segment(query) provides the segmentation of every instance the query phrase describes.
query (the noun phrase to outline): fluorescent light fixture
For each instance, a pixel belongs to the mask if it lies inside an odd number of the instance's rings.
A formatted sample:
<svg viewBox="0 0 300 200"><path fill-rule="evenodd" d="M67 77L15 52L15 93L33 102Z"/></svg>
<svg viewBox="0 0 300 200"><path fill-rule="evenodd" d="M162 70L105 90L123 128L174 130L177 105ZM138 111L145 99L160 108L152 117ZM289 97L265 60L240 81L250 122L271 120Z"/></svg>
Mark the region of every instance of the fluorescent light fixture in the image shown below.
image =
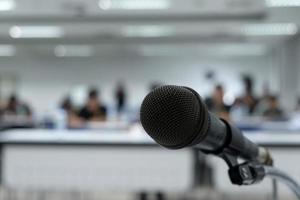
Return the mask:
<svg viewBox="0 0 300 200"><path fill-rule="evenodd" d="M266 46L258 44L223 44L225 45L215 46L210 49L213 54L214 51L217 55L234 56L260 56L266 54L267 50Z"/></svg>
<svg viewBox="0 0 300 200"><path fill-rule="evenodd" d="M99 0L98 5L101 9L106 10L111 9L112 5L112 4L111 0Z"/></svg>
<svg viewBox="0 0 300 200"><path fill-rule="evenodd" d="M155 10L156 9L168 9L171 5L171 0L99 0L99 2L98 4L100 8L104 10L111 9L129 9L133 10L138 9L146 10L151 9Z"/></svg>
<svg viewBox="0 0 300 200"><path fill-rule="evenodd" d="M224 43L223 44L207 45L191 46L157 45L147 45L139 47L139 53L144 56L261 56L267 54L267 48L265 45L257 44L240 44L238 43L234 44L230 44Z"/></svg>
<svg viewBox="0 0 300 200"><path fill-rule="evenodd" d="M266 0L268 6L271 7L296 7L300 6L300 0Z"/></svg>
<svg viewBox="0 0 300 200"><path fill-rule="evenodd" d="M185 46L187 45L180 46L172 44L156 44L154 45L142 45L138 48L138 52L137 53L143 56L181 56L194 55L195 51L195 48L192 49L192 53L190 46Z"/></svg>
<svg viewBox="0 0 300 200"><path fill-rule="evenodd" d="M87 45L59 45L55 47L54 52L55 56L60 57L88 57L94 55L94 50L91 46Z"/></svg>
<svg viewBox="0 0 300 200"><path fill-rule="evenodd" d="M167 26L146 25L141 25L143 26L128 26L124 28L122 32L125 37L146 37L144 38L151 37L161 37L170 36L175 34L175 30L171 27Z"/></svg>
<svg viewBox="0 0 300 200"><path fill-rule="evenodd" d="M246 35L253 36L260 36L275 35L273 36L280 35L294 35L298 33L298 28L296 24L292 23L285 23L281 24L254 24L246 25L242 28L242 32Z"/></svg>
<svg viewBox="0 0 300 200"><path fill-rule="evenodd" d="M7 57L14 56L16 54L16 50L15 46L11 45L0 45L0 57Z"/></svg>
<svg viewBox="0 0 300 200"><path fill-rule="evenodd" d="M14 26L10 28L9 33L12 38L57 38L62 37L64 36L64 32L62 28L61 27L53 26Z"/></svg>
<svg viewBox="0 0 300 200"><path fill-rule="evenodd" d="M0 11L9 11L15 9L15 7L16 5L14 0L0 0Z"/></svg>

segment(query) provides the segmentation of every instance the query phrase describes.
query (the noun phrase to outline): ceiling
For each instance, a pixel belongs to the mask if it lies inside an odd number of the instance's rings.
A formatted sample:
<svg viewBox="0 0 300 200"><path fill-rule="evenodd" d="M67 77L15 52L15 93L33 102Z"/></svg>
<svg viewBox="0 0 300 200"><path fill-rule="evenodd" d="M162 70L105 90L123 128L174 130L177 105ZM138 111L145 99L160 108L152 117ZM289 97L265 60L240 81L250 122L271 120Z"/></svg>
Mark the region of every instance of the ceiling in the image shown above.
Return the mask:
<svg viewBox="0 0 300 200"><path fill-rule="evenodd" d="M300 22L300 0L208 0L78 0L55 0L51 1L35 0L0 0L0 56L9 56L33 54L39 56L55 56L59 57L74 56L78 57L98 55L108 56L112 54L160 55L175 54L210 54L239 55L244 51L246 55L263 54L290 38L298 37L298 26Z"/></svg>

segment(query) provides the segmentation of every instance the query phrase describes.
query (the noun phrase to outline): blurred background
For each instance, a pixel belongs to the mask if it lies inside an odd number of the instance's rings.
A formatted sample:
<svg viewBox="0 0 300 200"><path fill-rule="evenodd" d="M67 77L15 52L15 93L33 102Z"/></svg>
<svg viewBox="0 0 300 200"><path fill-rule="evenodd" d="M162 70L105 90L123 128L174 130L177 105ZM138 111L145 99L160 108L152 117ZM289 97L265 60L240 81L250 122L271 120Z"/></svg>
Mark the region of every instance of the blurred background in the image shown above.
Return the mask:
<svg viewBox="0 0 300 200"><path fill-rule="evenodd" d="M193 88L200 94L210 110L219 116L237 125L253 141L270 148L274 155L276 164L300 181L299 157L300 151L300 61L299 25L300 21L300 0L96 0L57 0L49 1L27 0L0 0L0 147L1 151L0 178L0 199L201 199L271 199L271 181L265 181L260 185L241 188L230 185L226 165L217 159L200 155L193 150L169 151L158 146L145 134L139 123L139 109L144 96L153 89L165 84L182 85ZM296 199L284 186L279 195L285 199Z"/></svg>

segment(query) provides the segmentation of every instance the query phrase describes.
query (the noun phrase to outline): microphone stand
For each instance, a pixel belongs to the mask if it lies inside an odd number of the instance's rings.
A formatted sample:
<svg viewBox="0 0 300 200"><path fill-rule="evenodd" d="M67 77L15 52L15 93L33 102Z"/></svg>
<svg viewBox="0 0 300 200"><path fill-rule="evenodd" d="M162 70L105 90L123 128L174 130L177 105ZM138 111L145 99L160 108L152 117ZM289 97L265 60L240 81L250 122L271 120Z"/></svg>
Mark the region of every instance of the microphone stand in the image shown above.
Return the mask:
<svg viewBox="0 0 300 200"><path fill-rule="evenodd" d="M299 200L300 198L300 187L298 183L292 178L289 175L282 171L276 168L267 166L264 166L265 175L270 177L276 180L281 181L287 185L294 193L298 198Z"/></svg>
<svg viewBox="0 0 300 200"><path fill-rule="evenodd" d="M278 200L278 187L277 180L276 179L272 179L272 199L274 200Z"/></svg>
<svg viewBox="0 0 300 200"><path fill-rule="evenodd" d="M300 186L294 179L284 172L272 166L268 166L254 161L249 161L242 163L238 163L237 157L225 153L220 155L221 158L223 158L229 167L228 173L232 184L237 185L250 185L258 183L264 179L265 177L269 177L273 179L273 198L277 200L277 180L282 182L286 184L294 193L297 197L300 200Z"/></svg>

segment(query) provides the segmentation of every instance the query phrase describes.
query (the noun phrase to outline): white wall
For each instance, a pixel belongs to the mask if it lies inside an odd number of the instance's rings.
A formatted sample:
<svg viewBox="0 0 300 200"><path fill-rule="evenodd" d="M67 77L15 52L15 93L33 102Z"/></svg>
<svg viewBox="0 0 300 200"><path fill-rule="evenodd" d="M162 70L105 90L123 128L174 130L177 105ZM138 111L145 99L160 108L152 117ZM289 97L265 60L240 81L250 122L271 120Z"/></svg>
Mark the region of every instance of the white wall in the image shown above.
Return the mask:
<svg viewBox="0 0 300 200"><path fill-rule="evenodd" d="M160 81L167 84L176 84L189 86L196 89L201 95L208 95L213 87L212 83L206 81L203 73L210 69L216 70L218 81L225 84L226 90L234 94L239 94L241 91L241 80L239 76L242 73L249 73L256 77L256 91L260 93L262 92L261 88L264 81L268 81L271 84L273 91L278 89L276 78L278 74L276 70L272 69L269 57L264 57L259 57L237 58L238 57L216 59L161 57L126 57L108 58L104 59L100 58L72 58L30 58L0 59L0 73L17 73L20 79L19 93L25 100L31 103L35 110L40 112L58 103L62 97L70 91L74 87L82 85L94 85L100 87L104 102L112 103L113 94L112 90L115 86L116 81L121 78L126 81L127 87L129 91L129 100L131 105L138 105L148 90L149 83L155 81Z"/></svg>

